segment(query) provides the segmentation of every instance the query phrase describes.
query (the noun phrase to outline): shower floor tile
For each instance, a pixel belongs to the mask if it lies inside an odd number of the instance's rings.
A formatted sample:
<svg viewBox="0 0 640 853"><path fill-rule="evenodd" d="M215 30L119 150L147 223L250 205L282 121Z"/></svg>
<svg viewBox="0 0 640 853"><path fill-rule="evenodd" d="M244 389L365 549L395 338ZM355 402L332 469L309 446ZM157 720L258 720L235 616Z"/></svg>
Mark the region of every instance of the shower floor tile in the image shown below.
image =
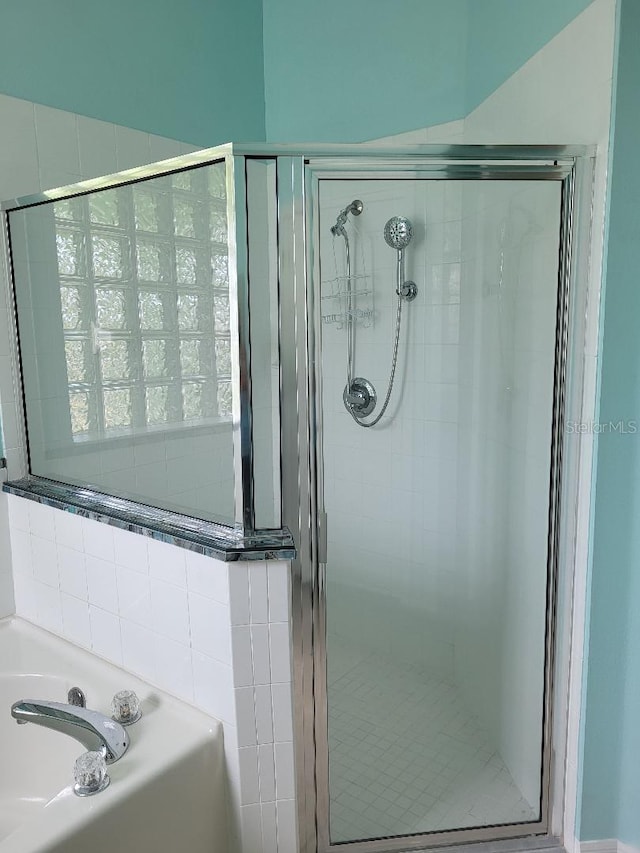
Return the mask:
<svg viewBox="0 0 640 853"><path fill-rule="evenodd" d="M496 753L480 723L468 709L456 688L442 678L376 658L345 660L338 644L330 640L331 653L328 688L329 710L331 837L333 842L536 820L538 814L524 798L500 756Z"/></svg>

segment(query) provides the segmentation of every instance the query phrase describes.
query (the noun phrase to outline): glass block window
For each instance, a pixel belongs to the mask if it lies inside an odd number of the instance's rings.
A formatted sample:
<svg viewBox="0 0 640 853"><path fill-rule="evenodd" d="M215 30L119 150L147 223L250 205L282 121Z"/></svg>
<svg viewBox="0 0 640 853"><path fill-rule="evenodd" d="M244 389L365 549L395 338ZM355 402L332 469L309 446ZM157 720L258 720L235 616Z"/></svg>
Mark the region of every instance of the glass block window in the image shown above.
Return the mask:
<svg viewBox="0 0 640 853"><path fill-rule="evenodd" d="M171 424L207 422L231 418L231 375L227 230L224 163L220 163L54 203L56 247L71 429L74 439L99 438L125 431L165 428Z"/></svg>

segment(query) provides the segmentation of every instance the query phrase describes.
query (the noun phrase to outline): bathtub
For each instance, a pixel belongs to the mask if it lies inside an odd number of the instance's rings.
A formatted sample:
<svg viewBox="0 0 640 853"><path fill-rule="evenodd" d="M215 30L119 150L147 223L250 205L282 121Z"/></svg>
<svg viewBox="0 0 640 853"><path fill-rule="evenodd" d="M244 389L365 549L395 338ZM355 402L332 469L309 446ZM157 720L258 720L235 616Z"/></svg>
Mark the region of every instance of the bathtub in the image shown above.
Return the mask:
<svg viewBox="0 0 640 853"><path fill-rule="evenodd" d="M113 853L116 849L133 853L177 853L227 853L227 842L222 732L219 722L153 688L129 674L47 632L17 618L0 619L0 853ZM131 746L121 759L107 768L112 782L105 791L83 799L72 792L74 762L85 748L71 737L31 724L18 726L9 713L13 702L25 698L66 702L69 687L80 686L86 695L87 707L109 714L112 695L120 689L134 689L141 700L143 719L128 728Z"/></svg>

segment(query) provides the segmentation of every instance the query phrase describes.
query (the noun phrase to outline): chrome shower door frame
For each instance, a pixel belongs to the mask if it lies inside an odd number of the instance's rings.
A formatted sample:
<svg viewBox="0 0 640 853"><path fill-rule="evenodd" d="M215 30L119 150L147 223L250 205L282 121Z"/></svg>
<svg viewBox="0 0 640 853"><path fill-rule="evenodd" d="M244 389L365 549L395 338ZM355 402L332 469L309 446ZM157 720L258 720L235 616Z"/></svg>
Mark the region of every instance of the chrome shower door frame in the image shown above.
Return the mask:
<svg viewBox="0 0 640 853"><path fill-rule="evenodd" d="M388 853L473 844L473 850L560 849L562 832L568 697L568 680L573 564L572 532L575 528L577 481L576 450L568 446L564 428L568 417L580 410L583 386L583 362L594 151L583 146L419 146L402 150L338 146L331 150L278 152L277 167L281 349L281 394L283 523L293 532L298 554L292 565L294 719L299 840L300 853L327 853L338 849L354 853ZM549 180L562 182L562 198L549 507L541 821L336 844L330 844L328 770L325 602L326 525L322 511L323 475L320 334L318 231L318 189L320 179L348 179L355 177L433 180ZM558 600L564 603L558 618Z"/></svg>

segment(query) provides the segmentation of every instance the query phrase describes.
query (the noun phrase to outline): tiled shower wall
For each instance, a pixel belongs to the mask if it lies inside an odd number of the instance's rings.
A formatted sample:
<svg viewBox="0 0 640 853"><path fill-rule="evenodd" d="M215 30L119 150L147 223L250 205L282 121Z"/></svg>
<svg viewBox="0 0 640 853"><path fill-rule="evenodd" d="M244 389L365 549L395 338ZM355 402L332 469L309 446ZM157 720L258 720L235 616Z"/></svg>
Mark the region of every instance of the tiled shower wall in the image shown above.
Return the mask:
<svg viewBox="0 0 640 853"><path fill-rule="evenodd" d="M539 799L540 743L532 733L541 731L545 642L547 536L555 342L560 186L554 183L494 182L482 181L465 184L463 232L464 260L461 284L459 470L457 595L451 614L456 623L454 678L469 706L481 720L523 796L533 806Z"/></svg>
<svg viewBox="0 0 640 853"><path fill-rule="evenodd" d="M402 341L390 411L376 429L364 430L353 423L341 404L346 372L346 332L333 315L344 306L344 298L336 297L345 243L321 232L323 293L322 306L325 496L329 549L327 571L329 669L332 677L342 670L341 654L380 655L410 669L438 675L457 686L486 729L524 795L534 804L539 782L539 742L531 733L540 731L545 625L546 516L552 400L560 194L554 185L527 188L522 183L402 182L343 182L321 190L324 222L331 224L336 213L357 196L365 202L364 211L349 227L356 279L358 319L355 374L371 379L382 402L388 377L395 325L394 254L382 240L384 223L392 214L409 216L416 232L406 251L408 277L418 281L419 297L403 307Z"/></svg>
<svg viewBox="0 0 640 853"><path fill-rule="evenodd" d="M452 675L454 634L447 613L454 594L454 525L456 501L456 450L458 395L458 337L461 254L460 186L449 182L343 181L321 184L322 363L325 488L329 548L327 575L329 633L366 656L375 653L401 659L404 663ZM406 252L406 276L418 282L418 298L403 305L402 330L395 385L388 412L378 428L364 429L354 423L341 402L347 369L347 331L339 317L345 309L344 288L345 250L343 238L333 238L329 230L338 212L356 197L364 202L363 213L349 223L357 310L362 313L357 322L355 375L372 380L381 406L387 388L393 345L396 313L395 276L396 253L383 239L384 223L393 215L407 216L413 223L414 236Z"/></svg>
<svg viewBox="0 0 640 853"><path fill-rule="evenodd" d="M0 492L0 615L12 614L14 583L17 614L127 669L223 720L234 847L244 853L291 853L296 845L289 642L289 566L285 563L226 563ZM0 95L0 122L3 128L3 147L0 156L0 198L10 198L174 156L194 149L181 143ZM6 273L3 267L0 319L0 399L10 479L24 474L24 449L18 427L13 346L4 302Z"/></svg>

